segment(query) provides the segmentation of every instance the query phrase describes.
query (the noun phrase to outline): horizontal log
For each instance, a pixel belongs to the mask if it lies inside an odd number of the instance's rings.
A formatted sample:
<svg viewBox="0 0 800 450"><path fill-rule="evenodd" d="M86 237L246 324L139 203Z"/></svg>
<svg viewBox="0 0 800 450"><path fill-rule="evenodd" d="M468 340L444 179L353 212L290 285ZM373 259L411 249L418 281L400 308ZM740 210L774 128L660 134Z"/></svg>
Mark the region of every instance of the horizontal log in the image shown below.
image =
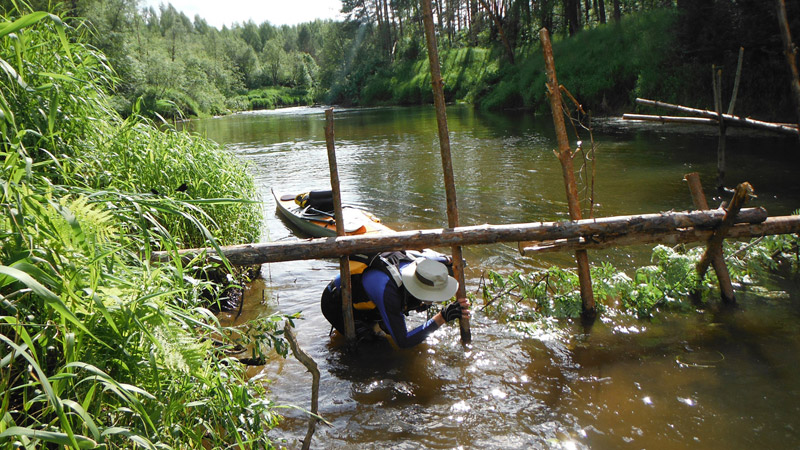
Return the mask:
<svg viewBox="0 0 800 450"><path fill-rule="evenodd" d="M721 114L722 117L726 124L731 125L736 125L773 131L791 135L798 136L798 126L768 122L726 114ZM636 102L642 105L665 108L716 120L721 115L715 111L698 109L652 100L637 98Z"/></svg>
<svg viewBox="0 0 800 450"><path fill-rule="evenodd" d="M718 121L713 119L700 117L691 117L671 116L655 115L633 114L623 114L623 120L648 121L664 123L677 123L688 124L709 125L718 126Z"/></svg>
<svg viewBox="0 0 800 450"><path fill-rule="evenodd" d="M630 233L622 235L592 236L587 239L583 237L557 240L548 242L530 243L524 246L520 244L520 251L522 255L529 256L535 253L547 253L567 251L573 251L579 249L593 250L632 245L647 244L658 244L675 245L683 243L706 242L712 236L713 230L693 228L679 229L655 233L650 232ZM769 218L764 222L757 224L738 224L729 229L726 239L739 239L752 238L770 235L800 233L800 216L781 216Z"/></svg>
<svg viewBox="0 0 800 450"><path fill-rule="evenodd" d="M620 216L572 221L498 225L485 225L439 229L404 231L388 234L373 234L322 238L298 241L245 244L220 248L231 265L254 265L273 262L297 260L332 258L351 254L458 245L477 245L503 242L536 241L563 239L600 234L621 234L636 231L664 231L691 227L712 228L720 224L725 214L724 209ZM764 208L748 208L742 210L737 217L738 223L760 223L768 217ZM182 250L178 253L188 259L204 252L210 257L214 257L216 252L211 248ZM171 254L166 252L153 252L152 260L167 261L171 259Z"/></svg>

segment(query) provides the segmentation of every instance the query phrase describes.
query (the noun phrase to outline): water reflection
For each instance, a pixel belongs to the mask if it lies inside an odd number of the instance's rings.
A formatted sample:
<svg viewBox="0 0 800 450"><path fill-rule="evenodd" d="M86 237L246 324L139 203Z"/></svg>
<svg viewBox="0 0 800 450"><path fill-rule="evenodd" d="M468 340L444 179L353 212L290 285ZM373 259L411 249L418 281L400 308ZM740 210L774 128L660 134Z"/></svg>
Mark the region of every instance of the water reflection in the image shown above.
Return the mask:
<svg viewBox="0 0 800 450"><path fill-rule="evenodd" d="M321 366L320 412L334 427L319 427L313 448L358 449L699 448L792 448L800 446L800 374L794 369L800 362L800 305L797 286L787 285L788 298L769 298L737 292L741 307L733 311L706 311L648 322L620 318L599 322L589 331L569 322L531 337L476 312L472 322L473 343L465 349L459 342L457 327L443 327L419 347L398 352L379 342L363 347L357 354L345 353L318 309L321 290L339 269L336 261L301 261L263 266L264 284L250 287L242 318L251 318L274 311L303 313L296 332L301 345ZM463 106L448 109L461 220L464 225L552 220L566 217L566 202L549 119L524 113L487 114ZM337 156L345 201L371 210L397 230L441 227L447 223L434 115L432 108L382 108L336 111ZM716 140L712 131L698 135L695 130L675 133L658 126L624 125L607 121L598 123L594 137L598 145L597 214L605 216L690 208L692 202L682 178L686 172L699 171L709 194L714 190ZM265 241L292 238L292 231L276 216L268 188L292 191L327 186L328 171L322 108L299 108L288 111L262 112L191 122L190 127L229 146L250 165L265 200ZM788 214L800 204L800 183L795 182L800 160L793 140L736 132L728 141L729 184L750 180L759 196L755 204L766 206L772 215ZM573 263L569 254L522 258L513 244L466 247L468 290L473 290L485 269L506 272ZM275 361L257 372L258 381L269 380L274 401L308 407L310 376L296 360ZM306 417L301 411L286 408L284 424L270 433L278 444L294 448L305 433ZM589 253L593 262L608 261L628 268L650 263L648 246Z"/></svg>

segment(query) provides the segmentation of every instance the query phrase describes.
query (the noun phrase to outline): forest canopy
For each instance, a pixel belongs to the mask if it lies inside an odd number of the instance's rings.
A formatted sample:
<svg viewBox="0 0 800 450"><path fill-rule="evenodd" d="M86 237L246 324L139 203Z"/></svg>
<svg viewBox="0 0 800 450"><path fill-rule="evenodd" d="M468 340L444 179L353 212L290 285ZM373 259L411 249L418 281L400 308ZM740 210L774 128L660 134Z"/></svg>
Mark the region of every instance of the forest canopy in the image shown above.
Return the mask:
<svg viewBox="0 0 800 450"><path fill-rule="evenodd" d="M777 118L790 113L788 72L783 55L774 2L726 0L432 0L448 101L469 101L485 108L543 108L539 74L542 70L537 30L547 27L556 38L556 58L566 79L574 83L570 90L590 109L602 114L633 109L633 97L640 95L707 107L711 98L711 66L723 68L724 86L731 90L740 46L746 53L739 98L742 112ZM157 8L140 6L138 0L72 0L51 8L74 27L82 27L90 43L105 54L118 77L112 91L115 109L126 116L140 99L143 113L168 117L212 115L244 110L324 103L356 105L417 104L431 102L429 79L420 4L406 0L342 0L343 21L317 21L290 26L248 21L217 29L200 16L190 17L168 3ZM798 0L786 1L790 19L800 8ZM33 0L32 9L48 9L47 1Z"/></svg>

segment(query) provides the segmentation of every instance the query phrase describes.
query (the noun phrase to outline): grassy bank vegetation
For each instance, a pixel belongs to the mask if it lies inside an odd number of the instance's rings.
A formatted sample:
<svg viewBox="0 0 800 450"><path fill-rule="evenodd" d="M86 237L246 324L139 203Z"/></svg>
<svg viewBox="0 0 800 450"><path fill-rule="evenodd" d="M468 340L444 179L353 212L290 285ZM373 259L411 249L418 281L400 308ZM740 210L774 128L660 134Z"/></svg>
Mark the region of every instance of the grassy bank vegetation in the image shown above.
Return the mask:
<svg viewBox="0 0 800 450"><path fill-rule="evenodd" d="M221 300L225 286L209 282L205 272L219 269L198 261L151 265L148 257L152 250L173 250L181 246L228 244L250 241L260 233L261 210L253 197L253 180L235 159L214 143L169 129L161 130L135 114L123 120L113 109L106 93L114 85L104 56L81 42L82 30L65 25L59 17L42 12L17 11L13 20L0 20L0 209L0 448L270 448L266 433L278 420L261 384L247 382L242 366L226 352L249 342L233 339L242 331L222 328L208 308ZM285 353L277 328L282 318L269 318L255 324L262 332L255 348L274 346Z"/></svg>
<svg viewBox="0 0 800 450"><path fill-rule="evenodd" d="M683 246L672 248L660 245L653 248L652 265L639 268L630 273L605 263L592 267L592 284L598 311L606 317L627 316L656 321L662 313L670 311L693 312L699 305L691 293L696 290L702 305L714 298L716 278L710 273L700 281L695 268L703 253L704 247L687 248ZM578 277L575 271L553 266L546 270L527 273L514 272L506 277L490 271L483 286L484 311L493 317L511 324L521 331L534 333L554 319L578 318L582 312ZM800 272L800 237L793 235L779 235L759 238L749 242L734 242L726 241L724 251L732 282L744 290L767 296L780 294L780 280L796 280Z"/></svg>
<svg viewBox="0 0 800 450"><path fill-rule="evenodd" d="M670 63L676 37L674 32L678 14L675 10L663 9L627 16L619 23L612 23L579 33L568 39L557 39L553 45L559 83L563 85L589 110L602 114L631 109L635 98L639 96L679 102L703 93L686 92L686 80L678 69ZM546 80L543 58L538 44L523 49L516 65L504 65L496 77L496 83L491 83L477 102L483 108L492 109L524 107L543 112L549 108L544 87Z"/></svg>

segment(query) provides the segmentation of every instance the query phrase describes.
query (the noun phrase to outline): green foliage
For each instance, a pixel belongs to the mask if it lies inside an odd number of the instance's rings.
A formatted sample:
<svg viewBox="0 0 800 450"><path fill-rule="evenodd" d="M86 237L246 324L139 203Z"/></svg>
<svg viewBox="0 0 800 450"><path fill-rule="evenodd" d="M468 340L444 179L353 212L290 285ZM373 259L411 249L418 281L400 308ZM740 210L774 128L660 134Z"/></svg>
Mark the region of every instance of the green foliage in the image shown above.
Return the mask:
<svg viewBox="0 0 800 450"><path fill-rule="evenodd" d="M642 319L655 318L660 311L693 311L699 302L705 302L709 298L714 280L709 274L701 283L697 276L696 265L702 254L702 246L686 250L659 245L652 250L653 265L636 269L632 277L606 262L591 268L593 293L599 312L613 315L626 314ZM574 271L553 266L545 270L524 274L517 271L505 277L492 271L488 273L482 287L485 311L498 319L513 323L515 327L524 331L538 330L547 325L549 320L580 317L581 303L578 277ZM759 238L749 242L726 243L725 254L730 256L726 262L733 282L746 286L756 283L767 283L778 274L783 277L797 277L800 272L800 235L779 235Z"/></svg>
<svg viewBox="0 0 800 450"><path fill-rule="evenodd" d="M553 49L559 82L572 92L587 110L605 113L612 112L631 105L636 96L664 99L673 99L677 92L681 92L679 84L682 76L672 70L667 62L673 45L674 34L672 30L678 16L673 10L659 10L647 13L628 16L619 24L610 24L582 32L568 39L554 40ZM533 47L520 54L516 65L503 67L498 83L490 88L477 100L482 108L493 109L524 106L538 110L547 110L549 106L544 87L546 79L541 51L538 47Z"/></svg>
<svg viewBox="0 0 800 450"><path fill-rule="evenodd" d="M250 105L245 109L255 110L270 109L289 106L308 105L314 103L313 94L311 89L300 87L296 88L280 87L271 87L252 90L248 92L246 96L241 96L241 101L245 101Z"/></svg>
<svg viewBox="0 0 800 450"><path fill-rule="evenodd" d="M109 107L105 92L110 80L103 56L80 43L80 37L53 15L21 12L17 21L0 21L0 259L0 445L5 448L271 448L266 431L278 423L262 384L247 381L244 368L227 354L243 345L262 355L287 352L278 325L291 317L268 317L248 326L261 334L252 338L247 329L223 328L206 307L223 290L205 274L221 269L200 259L152 265L148 257L153 247L175 252L179 242L234 242L258 230L259 210L239 197L253 191L252 179L213 143L169 129L161 132L146 120L133 116L124 121ZM186 181L190 188L175 193L176 183ZM136 193L160 188L162 194Z"/></svg>

